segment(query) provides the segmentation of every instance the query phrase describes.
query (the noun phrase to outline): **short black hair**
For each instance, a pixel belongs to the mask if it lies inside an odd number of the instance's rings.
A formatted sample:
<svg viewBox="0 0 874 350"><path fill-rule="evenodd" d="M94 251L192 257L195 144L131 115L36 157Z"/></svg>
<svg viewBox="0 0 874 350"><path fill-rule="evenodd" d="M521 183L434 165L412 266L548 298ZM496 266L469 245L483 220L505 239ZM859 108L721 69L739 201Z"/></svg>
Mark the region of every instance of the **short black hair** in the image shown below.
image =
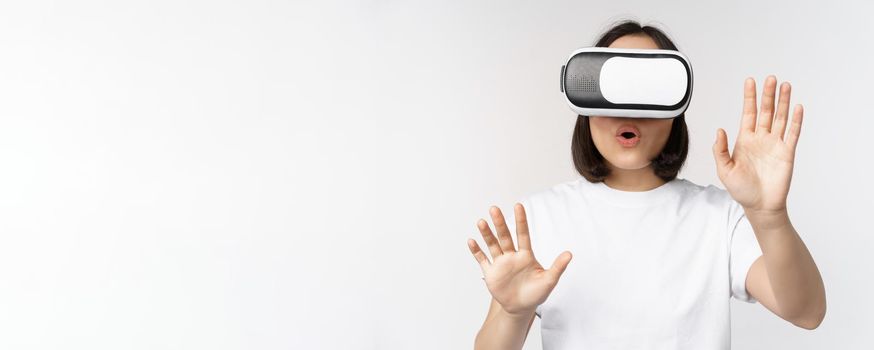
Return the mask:
<svg viewBox="0 0 874 350"><path fill-rule="evenodd" d="M602 181L608 176L610 172L601 153L597 149L592 139L588 116L578 115L572 139L572 157L576 170L589 181L593 183ZM655 175L667 182L676 178L687 157L688 151L689 137L684 113L674 117L670 134L665 146L661 152L652 161L650 165L654 170ZM595 45L597 47L607 47L622 36L643 34L651 37L660 49L678 50L676 46L663 31L649 25L643 26L635 20L623 20L616 24L610 29L603 33Z"/></svg>

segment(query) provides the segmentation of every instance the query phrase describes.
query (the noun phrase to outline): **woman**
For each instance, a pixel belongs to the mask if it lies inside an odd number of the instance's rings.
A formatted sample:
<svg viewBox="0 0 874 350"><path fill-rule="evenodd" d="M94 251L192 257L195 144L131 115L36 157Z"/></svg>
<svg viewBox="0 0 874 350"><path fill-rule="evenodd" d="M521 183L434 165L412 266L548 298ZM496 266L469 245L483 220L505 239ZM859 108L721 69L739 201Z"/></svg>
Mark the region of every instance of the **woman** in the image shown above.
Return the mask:
<svg viewBox="0 0 874 350"><path fill-rule="evenodd" d="M512 219L507 222L498 207L489 208L497 236L484 219L476 222L490 253L491 261L472 238L468 240L469 249L481 267L492 301L485 321L475 340L476 349L521 349L535 316L541 317L543 349L730 349L729 297L753 303L758 301L778 316L804 329L814 329L822 322L826 308L824 285L814 261L789 220L786 203L804 110L798 104L789 123L790 83L782 83L775 114L776 77L770 76L765 80L761 108L757 114L755 81L749 77L744 83L744 104L740 131L731 155L728 150L726 133L718 128L713 150L718 176L726 190L710 185L705 187L677 177L688 151L688 136L683 114L671 119L626 118L578 116L572 147L574 164L582 177L530 195L515 205ZM606 47L677 50L669 38L660 30L628 20L607 31L595 46ZM549 269L544 269L533 255L556 258ZM632 142L619 135L629 131L637 134ZM518 250L509 232L516 231ZM569 266L572 250L575 264Z"/></svg>

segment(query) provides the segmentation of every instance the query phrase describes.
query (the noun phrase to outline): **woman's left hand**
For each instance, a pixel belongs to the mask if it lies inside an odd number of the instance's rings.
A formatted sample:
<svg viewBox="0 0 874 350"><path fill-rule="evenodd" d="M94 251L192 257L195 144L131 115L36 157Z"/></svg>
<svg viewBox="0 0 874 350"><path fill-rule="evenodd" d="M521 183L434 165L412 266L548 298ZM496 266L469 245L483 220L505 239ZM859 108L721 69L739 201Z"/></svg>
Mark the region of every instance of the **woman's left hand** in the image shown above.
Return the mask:
<svg viewBox="0 0 874 350"><path fill-rule="evenodd" d="M776 78L772 75L765 79L761 107L757 116L755 79L747 78L744 83L744 105L741 126L731 156L728 151L727 136L723 129L719 127L713 150L718 176L731 196L748 211L764 212L768 213L785 211L787 198L792 175L796 148L800 134L803 112L803 108L800 104L795 106L791 125L784 141L784 134L788 120L791 86L787 81L781 85L775 118L774 111L775 102Z"/></svg>

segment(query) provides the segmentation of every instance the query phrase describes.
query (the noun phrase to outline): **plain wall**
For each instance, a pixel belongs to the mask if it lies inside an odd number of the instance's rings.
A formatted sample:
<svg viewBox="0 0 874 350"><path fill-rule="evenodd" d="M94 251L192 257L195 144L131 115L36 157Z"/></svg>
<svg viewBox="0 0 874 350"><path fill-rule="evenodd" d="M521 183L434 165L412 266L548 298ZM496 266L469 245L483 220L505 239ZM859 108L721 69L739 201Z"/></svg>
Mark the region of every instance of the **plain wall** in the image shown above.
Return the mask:
<svg viewBox="0 0 874 350"><path fill-rule="evenodd" d="M874 300L871 205L872 55L869 5L862 2L673 2L387 1L338 2L220 1L6 1L0 8L0 349L469 349L487 311L489 295L464 241L479 235L474 225L493 203L508 211L520 196L577 178L569 152L575 117L559 93L559 67L573 49L589 45L616 20L630 18L663 28L693 63L696 87L686 117L691 136L690 155L680 176L701 185L718 184L711 148L718 127L726 129L732 148L740 122L744 77L755 77L759 88L768 73L793 84L793 104L804 104L805 115L788 202L791 220L815 259L825 281L829 311L820 328L809 332L782 320L760 305L732 300L732 340L735 349L870 349ZM540 349L539 320L530 333L526 349Z"/></svg>

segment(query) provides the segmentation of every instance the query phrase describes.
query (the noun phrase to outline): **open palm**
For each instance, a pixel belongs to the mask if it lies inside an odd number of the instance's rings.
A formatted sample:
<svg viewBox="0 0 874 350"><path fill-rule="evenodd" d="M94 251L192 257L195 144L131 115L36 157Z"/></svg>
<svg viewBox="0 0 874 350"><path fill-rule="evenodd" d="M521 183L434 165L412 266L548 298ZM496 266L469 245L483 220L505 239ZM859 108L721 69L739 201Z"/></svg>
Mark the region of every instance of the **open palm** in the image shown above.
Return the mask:
<svg viewBox="0 0 874 350"><path fill-rule="evenodd" d="M751 78L746 79L744 86L744 103L741 127L732 153L728 154L727 137L723 129L718 129L713 151L719 177L732 197L746 209L762 211L778 211L785 210L794 164L795 152L800 132L803 113L803 108L798 104L794 110L792 123L784 140L788 118L791 85L786 81L781 86L776 115L774 110L775 102L776 77L769 75L764 84L761 107L757 116L755 81Z"/></svg>
<svg viewBox="0 0 874 350"><path fill-rule="evenodd" d="M498 207L493 206L489 209L497 234L497 238L493 234L486 221L481 219L476 223L489 249L492 261L487 258L475 240L468 238L468 247L481 267L487 287L495 300L509 313L520 313L531 312L539 305L544 302L557 283L572 257L570 252L564 252L557 257L550 269L546 270L536 261L531 248L526 215L523 205L519 203L515 204L516 231L519 249L516 250L503 215Z"/></svg>

